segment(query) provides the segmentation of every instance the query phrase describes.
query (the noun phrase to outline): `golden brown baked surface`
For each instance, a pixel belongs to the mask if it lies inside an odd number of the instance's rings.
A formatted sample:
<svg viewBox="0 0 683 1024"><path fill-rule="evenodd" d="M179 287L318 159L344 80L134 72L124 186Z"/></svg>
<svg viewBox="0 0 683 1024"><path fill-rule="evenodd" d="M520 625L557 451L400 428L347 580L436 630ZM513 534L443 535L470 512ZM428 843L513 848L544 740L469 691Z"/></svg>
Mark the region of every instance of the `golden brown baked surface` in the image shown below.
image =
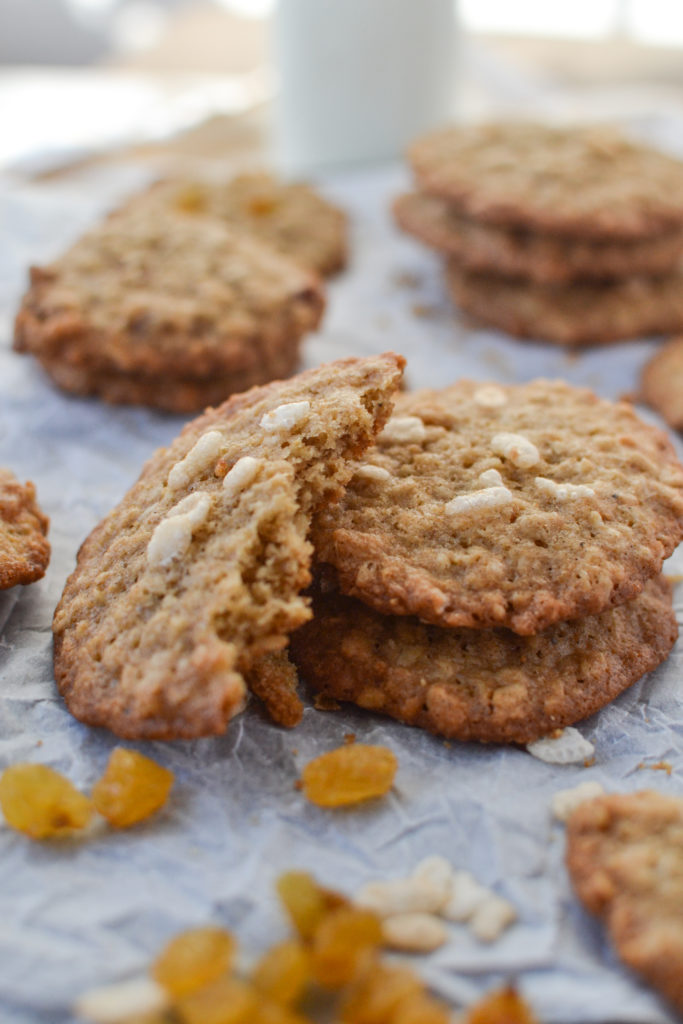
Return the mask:
<svg viewBox="0 0 683 1024"><path fill-rule="evenodd" d="M628 140L615 129L605 126L559 127L528 122L509 121L448 128L418 139L409 149L408 157L421 190L449 199L465 215L482 221L583 237L642 238L683 227L683 163L649 147Z"/></svg>
<svg viewBox="0 0 683 1024"><path fill-rule="evenodd" d="M574 888L584 906L603 920L619 957L666 997L679 1012L683 1013L683 823L683 800L648 790L627 794L610 794L582 803L570 816L567 827L567 865Z"/></svg>
<svg viewBox="0 0 683 1024"><path fill-rule="evenodd" d="M26 584L36 581L44 576L50 557L50 546L46 538L49 522L35 500L35 487L30 481L22 485L11 471L0 467L0 589L6 589L17 584Z"/></svg>
<svg viewBox="0 0 683 1024"><path fill-rule="evenodd" d="M313 510L336 498L353 470L352 461L368 446L389 415L404 360L390 353L384 356L344 360L239 395L188 424L173 443L150 458L136 484L82 544L75 571L68 580L54 618L55 676L70 710L83 721L108 727L121 735L172 739L220 733L242 706L245 694L244 675L263 657L286 646L288 633L310 616L307 600L299 592L308 584L311 547L306 535Z"/></svg>
<svg viewBox="0 0 683 1024"><path fill-rule="evenodd" d="M661 578L647 583L639 598L601 614L555 625L535 636L522 637L504 629L445 629L423 623L413 617L383 615L323 584L314 591L313 619L292 635L290 653L304 681L327 697L349 701L450 738L500 743L528 743L594 713L666 658L678 634L669 585Z"/></svg>
<svg viewBox="0 0 683 1024"><path fill-rule="evenodd" d="M59 383L80 393L102 389L109 400L136 401L149 397L149 404L176 409L183 404L172 394L166 404L164 382L180 386L185 378L209 383L212 378L223 377L222 397L239 387L271 380L294 362L301 336L317 325L325 303L318 278L268 247L215 221L131 211L116 213L83 237L49 268L34 268L16 320L15 350L34 354Z"/></svg>
<svg viewBox="0 0 683 1024"><path fill-rule="evenodd" d="M436 625L477 627L505 626L521 634L533 634L558 621L594 614L635 597L683 538L683 470L666 435L641 421L628 403L613 403L562 382L541 380L508 386L463 380L445 389L399 395L392 417L350 483L341 502L316 516L313 537L318 561L334 565L341 590L386 614L415 615Z"/></svg>
<svg viewBox="0 0 683 1024"><path fill-rule="evenodd" d="M527 279L540 284L559 284L576 280L599 280L625 276L666 274L675 269L683 253L683 230L671 230L651 237L617 240L559 235L518 227L507 227L474 220L460 214L458 207L440 197L417 192L398 196L393 205L395 218L402 228L426 244L454 259L456 265L466 270Z"/></svg>

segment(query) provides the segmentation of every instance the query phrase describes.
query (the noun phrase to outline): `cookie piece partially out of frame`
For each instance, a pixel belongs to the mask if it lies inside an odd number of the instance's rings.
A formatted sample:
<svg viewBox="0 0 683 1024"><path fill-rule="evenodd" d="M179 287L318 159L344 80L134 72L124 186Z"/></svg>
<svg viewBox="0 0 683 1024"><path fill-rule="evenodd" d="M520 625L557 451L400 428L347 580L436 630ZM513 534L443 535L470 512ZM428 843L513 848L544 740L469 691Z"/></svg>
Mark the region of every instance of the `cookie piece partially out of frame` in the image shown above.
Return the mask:
<svg viewBox="0 0 683 1024"><path fill-rule="evenodd" d="M631 140L610 126L558 126L529 122L508 121L446 128L418 139L409 149L408 157L421 190L447 199L465 215L484 222L586 238L639 239L683 228L683 163L663 153Z"/></svg>
<svg viewBox="0 0 683 1024"><path fill-rule="evenodd" d="M683 429L683 337L676 337L660 347L645 365L641 374L641 392L643 400L654 409L659 412L669 425L678 430Z"/></svg>
<svg viewBox="0 0 683 1024"><path fill-rule="evenodd" d="M286 646L288 633L311 617L307 599L299 593L308 584L312 549L307 536L312 511L337 498L353 470L353 464L388 418L404 360L389 354L362 360L344 360L237 396L188 424L176 440L149 459L137 483L80 547L76 571L69 578L54 617L55 676L72 714L89 724L103 725L123 736L171 739L220 733L244 704L245 677L263 657Z"/></svg>
<svg viewBox="0 0 683 1024"><path fill-rule="evenodd" d="M46 538L50 521L42 512L35 499L35 487L30 481L22 485L11 471L0 467L0 590L19 584L26 584L36 581L44 576L50 557L50 546Z"/></svg>
<svg viewBox="0 0 683 1024"><path fill-rule="evenodd" d="M645 239L618 240L565 236L515 227L511 228L477 221L463 216L447 200L424 193L410 193L398 197L393 204L395 218L401 227L427 245L453 258L456 264L466 270L526 279L542 284L557 284L581 279L596 280L639 275L661 275L674 270L683 252L683 230L668 231Z"/></svg>
<svg viewBox="0 0 683 1024"><path fill-rule="evenodd" d="M628 794L610 794L582 803L570 816L567 826L567 865L572 883L580 900L588 910L603 920L619 957L653 986L683 1015L683 810L683 800L647 790Z"/></svg>
<svg viewBox="0 0 683 1024"><path fill-rule="evenodd" d="M213 385L221 379L221 398L255 384L264 383L293 367L301 337L318 324L325 302L318 278L262 243L211 220L132 210L116 213L86 235L50 267L32 269L31 282L16 319L14 349L33 354L62 386L95 393L100 388L111 401L138 401L144 397L149 405L176 410L189 404L177 395L185 380Z"/></svg>
<svg viewBox="0 0 683 1024"><path fill-rule="evenodd" d="M500 625L526 636L557 622L597 613L635 597L683 538L683 469L666 434L642 422L627 403L613 403L559 381L540 380L521 385L485 384L464 380L444 389L399 395L393 415L337 505L325 510L315 519L314 540L317 560L335 567L341 591L387 614L412 614L439 626L480 628Z"/></svg>
<svg viewBox="0 0 683 1024"><path fill-rule="evenodd" d="M456 306L484 324L516 336L571 346L599 345L655 334L668 334L683 330L683 272L679 269L658 277L639 276L603 282L578 281L546 286L530 281L468 271L455 261L449 261L446 270L446 281Z"/></svg>
<svg viewBox="0 0 683 1024"><path fill-rule="evenodd" d="M292 635L289 655L299 669L303 680L327 697L348 701L449 738L500 743L528 743L594 713L666 658L678 634L669 585L662 578L649 582L636 600L598 615L555 625L537 636L521 637L507 630L445 629L425 624L413 617L383 615L324 586L314 592L314 619Z"/></svg>

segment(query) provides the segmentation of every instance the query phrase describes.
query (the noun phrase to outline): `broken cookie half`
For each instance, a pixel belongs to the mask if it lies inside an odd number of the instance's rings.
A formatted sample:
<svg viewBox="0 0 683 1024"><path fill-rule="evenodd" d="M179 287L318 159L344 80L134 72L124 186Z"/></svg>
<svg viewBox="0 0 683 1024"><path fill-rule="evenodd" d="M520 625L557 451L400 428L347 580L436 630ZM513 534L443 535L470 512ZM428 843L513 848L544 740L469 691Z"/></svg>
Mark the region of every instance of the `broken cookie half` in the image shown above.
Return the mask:
<svg viewBox="0 0 683 1024"><path fill-rule="evenodd" d="M245 677L259 679L259 663L286 646L289 633L312 616L302 591L309 582L312 548L307 538L312 513L338 498L355 469L354 460L370 445L390 415L405 360L391 353L371 358L343 360L237 395L188 424L170 447L156 451L119 505L95 528L80 549L76 569L67 582L53 622L55 677L70 710L80 720L128 737L170 739L220 734L243 706L246 693Z"/></svg>

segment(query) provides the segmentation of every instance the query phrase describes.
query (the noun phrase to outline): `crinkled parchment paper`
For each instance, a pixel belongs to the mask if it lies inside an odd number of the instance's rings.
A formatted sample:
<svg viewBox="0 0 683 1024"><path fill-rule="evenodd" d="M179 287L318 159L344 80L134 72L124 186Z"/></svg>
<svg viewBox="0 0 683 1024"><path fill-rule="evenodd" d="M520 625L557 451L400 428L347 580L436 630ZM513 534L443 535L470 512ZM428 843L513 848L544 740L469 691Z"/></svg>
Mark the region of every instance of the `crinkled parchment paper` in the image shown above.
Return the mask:
<svg viewBox="0 0 683 1024"><path fill-rule="evenodd" d="M321 713L308 706L301 727L289 733L272 726L254 705L230 725L224 738L177 744L145 743L139 748L177 773L171 804L153 821L127 833L106 833L82 843L38 844L0 828L0 1019L7 1024L67 1024L72 999L89 987L142 971L164 941L179 929L213 920L236 930L246 951L255 953L287 931L273 894L273 880L284 868L311 868L322 882L351 891L368 879L407 873L422 856L439 852L515 903L520 919L496 944L480 945L463 926L452 926L452 942L417 964L438 991L460 1006L506 977L517 976L543 1022L663 1024L673 1020L666 1008L617 962L602 932L572 898L563 865L564 829L551 820L549 805L554 791L592 778L619 792L648 787L680 794L683 774L683 706L680 646L666 664L579 728L597 747L594 766L550 767L521 750L444 742L384 719L349 710ZM116 738L73 721L56 694L51 667L51 616L82 539L133 483L148 454L177 435L182 418L66 397L54 389L31 359L11 352L11 320L29 262L46 260L145 175L134 168L93 172L71 186L2 187L0 198L0 463L36 482L40 503L51 518L52 562L43 582L0 595L0 767L24 759L49 763L86 789L101 772ZM388 200L405 182L400 169L329 180L326 187L354 216L352 269L329 287L330 308L322 332L305 343L304 364L392 348L407 355L409 386L441 386L462 375L506 381L559 375L611 398L634 390L640 366L653 350L653 341L634 342L576 355L469 327L450 309L436 258L391 227ZM315 755L340 743L349 731L365 742L385 743L396 752L401 767L391 796L370 806L335 813L307 805L293 784L303 764ZM641 766L670 761L673 775Z"/></svg>

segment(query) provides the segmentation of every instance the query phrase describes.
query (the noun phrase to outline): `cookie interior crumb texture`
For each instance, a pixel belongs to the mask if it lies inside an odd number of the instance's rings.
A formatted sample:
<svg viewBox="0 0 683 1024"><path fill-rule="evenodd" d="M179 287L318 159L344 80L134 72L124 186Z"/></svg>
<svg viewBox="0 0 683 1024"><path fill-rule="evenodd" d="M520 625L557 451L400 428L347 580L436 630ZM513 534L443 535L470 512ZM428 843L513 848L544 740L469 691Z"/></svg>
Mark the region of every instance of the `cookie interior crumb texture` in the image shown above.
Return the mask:
<svg viewBox="0 0 683 1024"><path fill-rule="evenodd" d="M567 864L571 880L580 900L589 911L602 919L621 959L664 995L679 1012L683 1013L683 810L683 800L648 790L634 793L605 795L580 804L569 818L567 828Z"/></svg>
<svg viewBox="0 0 683 1024"><path fill-rule="evenodd" d="M353 470L353 463L387 421L404 360L391 354L371 358L345 360L239 395L188 424L173 443L150 458L137 483L80 547L76 570L68 580L54 618L55 676L70 710L85 722L105 726L124 736L173 739L219 733L244 704L245 676L261 658L285 647L289 632L310 617L308 602L299 592L308 584L312 549L307 537L312 511L337 498ZM307 402L310 410L293 425L266 432L262 419L285 405Z"/></svg>
<svg viewBox="0 0 683 1024"><path fill-rule="evenodd" d="M591 392L556 381L540 380L523 385L497 386L461 381L441 391L425 391L398 396L395 414L364 461L387 471L387 480L356 474L339 504L323 510L314 523L314 545L319 563L333 565L340 590L387 614L413 615L440 626L478 628L503 625L523 635L536 633L553 623L599 612L634 598L683 538L683 470L666 435L641 421L629 405L601 400ZM416 421L423 425L405 441L397 439L392 425ZM520 439L505 448L506 434ZM503 402L491 405L491 395L502 395Z"/></svg>
<svg viewBox="0 0 683 1024"><path fill-rule="evenodd" d="M44 577L50 556L50 546L46 538L49 521L36 502L35 486L30 481L22 485L10 470L0 468L0 590L19 584L28 584Z"/></svg>

